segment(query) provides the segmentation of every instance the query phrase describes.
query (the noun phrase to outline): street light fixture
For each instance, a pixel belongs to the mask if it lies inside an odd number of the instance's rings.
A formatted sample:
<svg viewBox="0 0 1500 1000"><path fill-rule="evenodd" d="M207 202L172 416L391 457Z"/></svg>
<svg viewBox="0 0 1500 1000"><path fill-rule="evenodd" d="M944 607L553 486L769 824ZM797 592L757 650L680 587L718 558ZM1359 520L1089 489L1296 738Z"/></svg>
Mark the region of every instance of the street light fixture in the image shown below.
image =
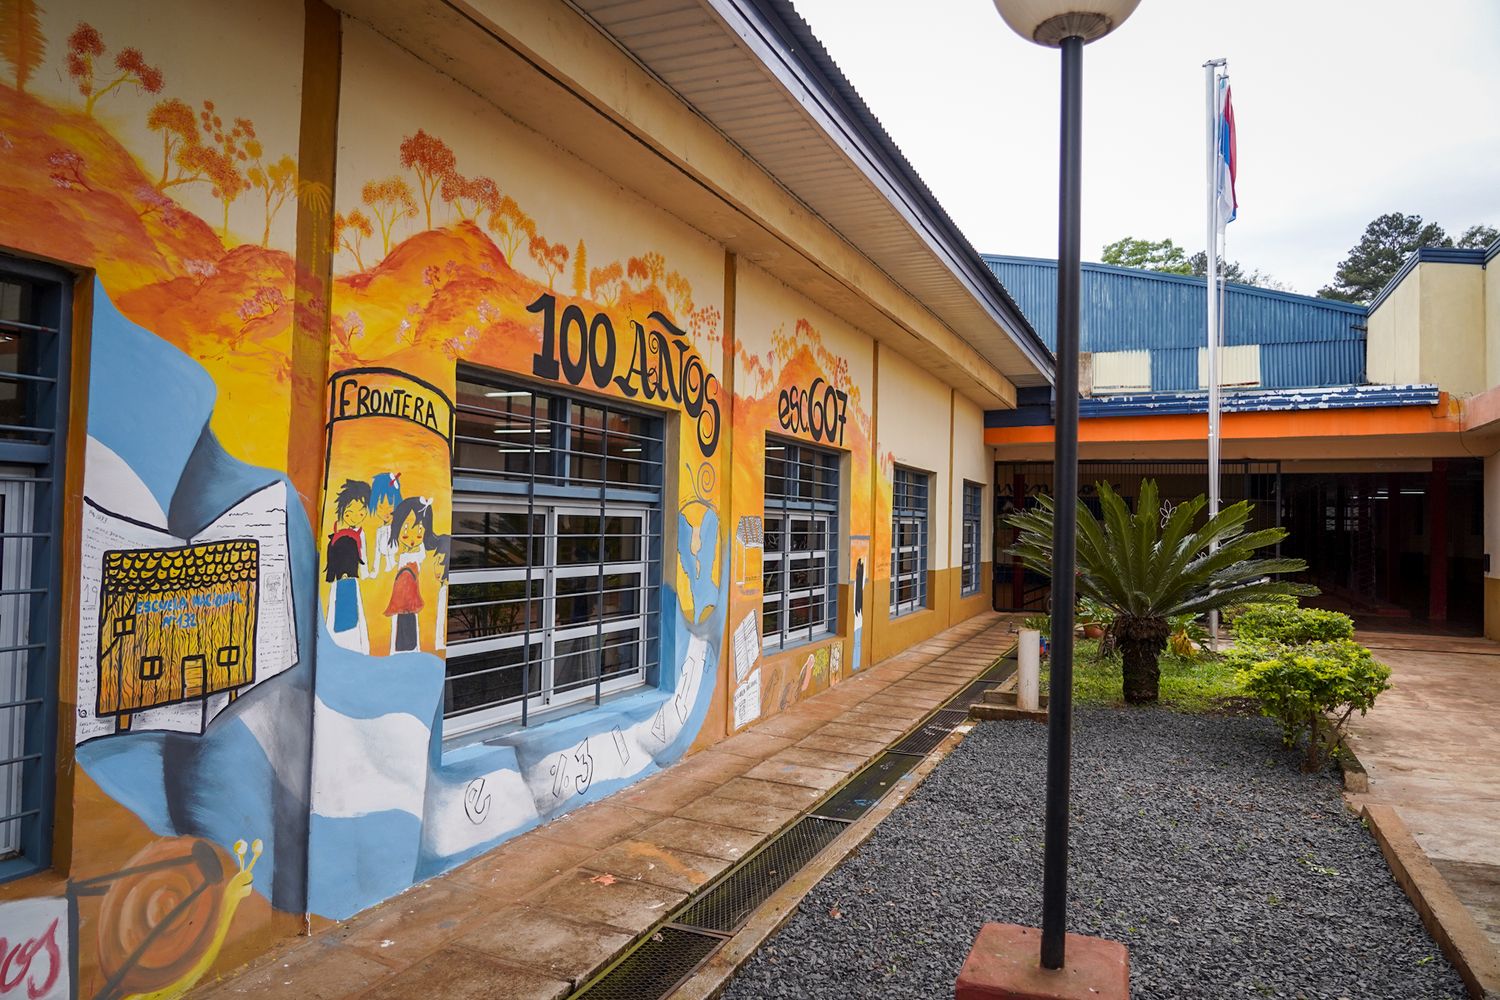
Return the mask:
<svg viewBox="0 0 1500 1000"><path fill-rule="evenodd" d="M1061 49L1061 125L1056 379L1054 568L1052 578L1051 652L1047 779L1044 843L1043 914L1040 959L1043 969L1062 969L1065 956L1076 553L1079 345L1081 158L1081 75L1083 46L1118 28L1134 10L1140 0L994 0L997 10L1011 28L1028 41Z"/></svg>

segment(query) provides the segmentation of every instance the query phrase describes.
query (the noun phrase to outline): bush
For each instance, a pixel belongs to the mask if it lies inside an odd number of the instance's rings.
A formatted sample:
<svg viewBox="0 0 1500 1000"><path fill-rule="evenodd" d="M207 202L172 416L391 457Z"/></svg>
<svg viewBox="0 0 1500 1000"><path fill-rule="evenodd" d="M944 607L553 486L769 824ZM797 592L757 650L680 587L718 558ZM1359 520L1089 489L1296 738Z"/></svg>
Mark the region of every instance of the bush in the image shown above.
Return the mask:
<svg viewBox="0 0 1500 1000"><path fill-rule="evenodd" d="M1236 639L1242 642L1297 645L1315 642L1329 642L1352 639L1354 630L1352 619L1341 613L1277 604L1256 604L1248 607L1233 623L1233 632Z"/></svg>
<svg viewBox="0 0 1500 1000"><path fill-rule="evenodd" d="M1232 605L1223 610L1221 617L1225 626L1230 628L1236 620L1252 609L1264 605L1282 606L1295 608L1299 606L1299 597L1294 594L1267 594L1259 597L1255 601Z"/></svg>
<svg viewBox="0 0 1500 1000"><path fill-rule="evenodd" d="M1318 770L1342 743L1344 725L1355 710L1363 715L1374 703L1378 695L1389 688L1389 668L1375 660L1368 649L1348 639L1295 645L1267 645L1245 644L1228 655L1238 669L1237 675L1247 692L1259 700L1262 712L1280 722L1286 744L1292 746L1305 735L1307 742L1304 770Z"/></svg>

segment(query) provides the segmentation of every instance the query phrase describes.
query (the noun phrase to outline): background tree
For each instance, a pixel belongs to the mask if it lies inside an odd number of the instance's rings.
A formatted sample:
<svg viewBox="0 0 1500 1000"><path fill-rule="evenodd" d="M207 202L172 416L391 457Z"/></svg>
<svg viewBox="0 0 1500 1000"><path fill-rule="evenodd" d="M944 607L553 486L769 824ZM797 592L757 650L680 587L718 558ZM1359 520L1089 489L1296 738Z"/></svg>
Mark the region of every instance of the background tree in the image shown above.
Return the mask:
<svg viewBox="0 0 1500 1000"><path fill-rule="evenodd" d="M348 250L354 256L357 270L362 272L364 268L362 260L362 240L373 235L373 227L368 217L360 210L356 208L347 213L335 213L333 225L333 236L335 247Z"/></svg>
<svg viewBox="0 0 1500 1000"><path fill-rule="evenodd" d="M569 250L563 243L549 244L544 237L538 235L532 237L528 245L528 252L548 276L548 289L552 289L555 278L565 267L569 258Z"/></svg>
<svg viewBox="0 0 1500 1000"><path fill-rule="evenodd" d="M246 145L257 141L253 124L248 118L236 118L226 127L213 102L205 99L200 114L200 125L203 133L213 144L194 156L202 162L205 178L212 186L212 195L223 204L222 235L226 242L229 238L228 219L230 205L248 188L248 182L242 171L250 156Z"/></svg>
<svg viewBox="0 0 1500 1000"><path fill-rule="evenodd" d="M382 239L382 259L389 254L391 233L395 224L402 219L415 216L417 212L415 199L410 187L403 178L394 175L383 180L366 182L362 187L361 196L363 203L370 207L380 226Z"/></svg>
<svg viewBox="0 0 1500 1000"><path fill-rule="evenodd" d="M673 317L680 321L692 312L694 305L690 281L678 272L672 271L665 276L665 287L672 304Z"/></svg>
<svg viewBox="0 0 1500 1000"><path fill-rule="evenodd" d="M202 146L197 115L188 104L176 97L157 102L148 114L147 125L150 130L160 132L163 138L163 163L161 176L156 185L159 191L180 184L201 180L203 175L203 164L198 152ZM175 176L171 173L174 165L177 169Z"/></svg>
<svg viewBox="0 0 1500 1000"><path fill-rule="evenodd" d="M35 0L0 0L0 57L10 64L14 72L15 87L20 92L24 92L29 79L41 63L45 53L45 40L40 24L39 11Z"/></svg>
<svg viewBox="0 0 1500 1000"><path fill-rule="evenodd" d="M1192 267L1186 251L1169 239L1157 241L1145 240L1128 236L1105 246L1101 253L1101 262L1117 266L1191 275Z"/></svg>
<svg viewBox="0 0 1500 1000"><path fill-rule="evenodd" d="M468 179L454 170L442 179L439 193L454 209L460 220L477 219L484 207L499 204L499 189L495 181L487 177L479 176Z"/></svg>
<svg viewBox="0 0 1500 1000"><path fill-rule="evenodd" d="M1169 619L1179 615L1197 615L1232 605L1250 603L1273 594L1314 594L1316 589L1306 585L1268 579L1271 575L1304 571L1307 563L1299 559L1255 558L1255 551L1275 544L1287 536L1284 528L1245 531L1252 507L1246 500L1232 505L1195 527L1207 500L1201 495L1176 507L1163 525L1156 481L1142 481L1134 515L1106 482L1097 484L1102 520L1080 499L1077 503L1078 596L1093 599L1116 613L1113 633L1123 658L1123 696L1128 703L1152 703L1158 699L1159 659L1172 631ZM1040 496L1038 507L1005 518L1021 532L1012 550L1028 568L1051 577L1054 546L1054 501Z"/></svg>
<svg viewBox="0 0 1500 1000"><path fill-rule="evenodd" d="M588 289L588 272L585 241L580 238L574 252L573 260L572 283L575 296L579 298L584 297Z"/></svg>
<svg viewBox="0 0 1500 1000"><path fill-rule="evenodd" d="M438 193L444 179L456 171L456 158L450 147L442 140L427 133L419 128L415 134L404 138L398 147L401 166L417 174L419 192L425 215L425 229L432 229L431 206L433 195Z"/></svg>
<svg viewBox="0 0 1500 1000"><path fill-rule="evenodd" d="M159 93L165 81L160 70L146 63L140 50L132 47L121 49L115 57L114 65L117 75L106 82L101 83L94 78L98 61L107 49L98 30L86 22L80 22L69 37L69 52L66 62L67 69L85 100L84 114L91 115L98 100L127 82L134 82L140 90L150 94Z"/></svg>
<svg viewBox="0 0 1500 1000"><path fill-rule="evenodd" d="M1482 224L1477 224L1467 228L1455 243L1458 248L1484 249L1500 239L1500 231L1494 227Z"/></svg>
<svg viewBox="0 0 1500 1000"><path fill-rule="evenodd" d="M589 277L589 297L608 306L614 305L618 297L623 276L623 266L617 261L609 264L602 268L591 269Z"/></svg>
<svg viewBox="0 0 1500 1000"><path fill-rule="evenodd" d="M651 288L659 285L665 275L666 267L665 257L660 253L655 251L650 251L642 256L641 261L646 270L647 279Z"/></svg>
<svg viewBox="0 0 1500 1000"><path fill-rule="evenodd" d="M275 218L288 199L297 191L297 164L290 155L284 155L269 164L263 164L258 154L260 147L257 141L252 147L256 161L247 172L247 178L251 186L262 191L264 198L264 226L261 246L268 246L271 227Z"/></svg>
<svg viewBox="0 0 1500 1000"><path fill-rule="evenodd" d="M1259 270L1247 271L1239 261L1227 261L1219 256L1217 263L1219 276L1227 281L1280 291L1293 291L1290 287L1273 276ZM1207 265L1207 251L1199 251L1190 257L1191 274L1198 277L1206 277Z"/></svg>
<svg viewBox="0 0 1500 1000"><path fill-rule="evenodd" d="M1434 223L1425 223L1421 216L1388 212L1371 221L1360 238L1337 268L1333 282L1318 291L1319 296L1348 302L1367 303L1385 287L1412 253L1423 247L1449 247L1454 244L1442 227Z"/></svg>
<svg viewBox="0 0 1500 1000"><path fill-rule="evenodd" d="M635 291L642 289L650 276L650 271L643 259L639 257L630 257L626 262L625 277Z"/></svg>
<svg viewBox="0 0 1500 1000"><path fill-rule="evenodd" d="M505 194L488 213L486 223L497 236L507 264L514 268L516 264L516 256L523 242L527 242L536 235L535 223L511 196Z"/></svg>

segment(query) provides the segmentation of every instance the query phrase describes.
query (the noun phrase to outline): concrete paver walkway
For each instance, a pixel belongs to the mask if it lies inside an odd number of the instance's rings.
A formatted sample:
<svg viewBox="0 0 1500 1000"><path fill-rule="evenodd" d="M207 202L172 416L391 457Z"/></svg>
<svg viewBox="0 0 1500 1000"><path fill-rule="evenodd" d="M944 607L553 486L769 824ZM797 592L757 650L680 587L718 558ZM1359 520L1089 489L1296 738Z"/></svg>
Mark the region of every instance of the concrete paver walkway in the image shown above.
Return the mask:
<svg viewBox="0 0 1500 1000"><path fill-rule="evenodd" d="M300 938L230 978L202 986L191 996L216 1000L233 997L390 1000L422 996L500 1000L555 1000L565 996L694 891L790 822L990 665L1009 645L1009 632L1017 617L989 613L968 620L597 804L587 805L312 938Z"/></svg>
<svg viewBox="0 0 1500 1000"><path fill-rule="evenodd" d="M1484 639L1362 631L1356 636L1392 669L1392 689L1383 694L1366 717L1351 719L1351 745L1370 776L1370 791L1360 799L1393 805L1422 848L1493 942L1500 948L1500 645Z"/></svg>

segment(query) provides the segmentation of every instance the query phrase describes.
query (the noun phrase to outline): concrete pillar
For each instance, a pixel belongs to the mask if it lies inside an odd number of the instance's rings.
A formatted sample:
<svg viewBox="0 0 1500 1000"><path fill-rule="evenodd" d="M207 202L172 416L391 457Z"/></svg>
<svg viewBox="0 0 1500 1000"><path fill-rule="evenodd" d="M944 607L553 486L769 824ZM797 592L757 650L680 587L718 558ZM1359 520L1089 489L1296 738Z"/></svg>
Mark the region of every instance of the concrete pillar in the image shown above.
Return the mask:
<svg viewBox="0 0 1500 1000"><path fill-rule="evenodd" d="M1448 563L1448 509L1449 503L1448 478L1448 461L1444 459L1433 459L1427 495L1428 517L1429 565L1429 620L1436 623L1443 622L1447 619Z"/></svg>

